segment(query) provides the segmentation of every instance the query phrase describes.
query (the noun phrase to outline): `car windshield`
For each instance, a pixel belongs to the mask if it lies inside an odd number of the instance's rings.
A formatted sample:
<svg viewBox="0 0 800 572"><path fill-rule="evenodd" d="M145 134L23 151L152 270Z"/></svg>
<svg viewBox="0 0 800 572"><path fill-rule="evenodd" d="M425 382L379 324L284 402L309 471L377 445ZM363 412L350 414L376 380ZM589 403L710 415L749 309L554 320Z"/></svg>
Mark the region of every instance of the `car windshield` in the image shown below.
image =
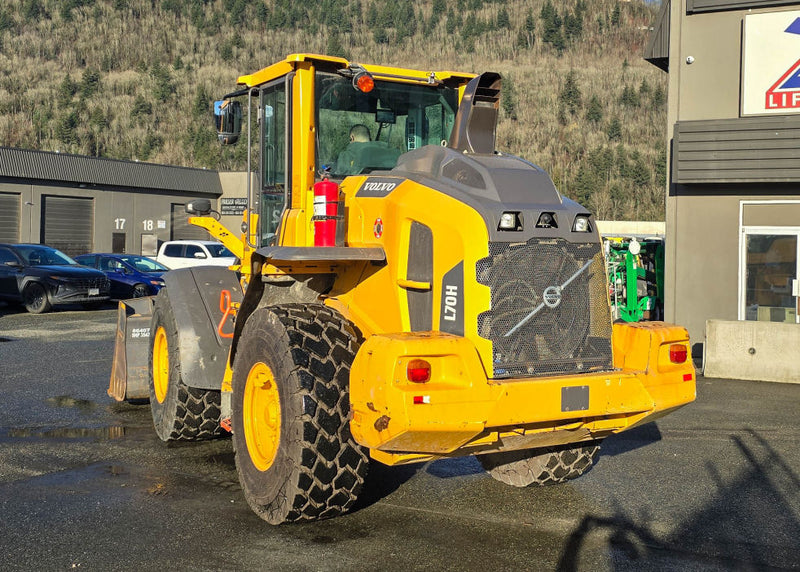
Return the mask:
<svg viewBox="0 0 800 572"><path fill-rule="evenodd" d="M236 257L231 251L221 244L210 244L206 246L212 257Z"/></svg>
<svg viewBox="0 0 800 572"><path fill-rule="evenodd" d="M333 74L318 72L316 76L316 91L320 94L318 109L318 166L327 167L334 177L366 173L376 170L387 170L396 166L398 157L403 153L427 145L443 145L449 140L458 104L457 89L441 85L424 85L376 80L372 92L363 93L354 89L352 79Z"/></svg>
<svg viewBox="0 0 800 572"><path fill-rule="evenodd" d="M149 258L141 256L121 256L119 259L141 272L161 272L169 270L165 266Z"/></svg>
<svg viewBox="0 0 800 572"><path fill-rule="evenodd" d="M22 245L14 247L20 256L31 266L56 265L77 265L77 263L65 254L55 249L49 247L38 245Z"/></svg>

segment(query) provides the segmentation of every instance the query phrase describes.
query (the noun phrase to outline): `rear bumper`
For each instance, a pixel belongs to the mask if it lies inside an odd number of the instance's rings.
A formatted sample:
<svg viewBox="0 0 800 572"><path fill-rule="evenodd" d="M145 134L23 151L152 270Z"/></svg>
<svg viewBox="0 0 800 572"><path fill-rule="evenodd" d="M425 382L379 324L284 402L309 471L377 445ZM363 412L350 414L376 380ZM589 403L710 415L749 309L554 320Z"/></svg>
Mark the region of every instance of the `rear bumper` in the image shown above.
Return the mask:
<svg viewBox="0 0 800 572"><path fill-rule="evenodd" d="M684 328L661 324L657 327L624 324L614 327L615 362L619 370L586 374L498 380L488 380L474 345L466 338L432 332L373 336L362 347L353 364L351 374L352 434L358 442L372 449L373 457L390 464L447 456L531 448L596 439L657 418L695 399L695 373L689 357L683 365L669 362L669 345L676 344L690 345ZM423 385L406 380L406 365L413 358L425 358L431 365L431 380Z"/></svg>

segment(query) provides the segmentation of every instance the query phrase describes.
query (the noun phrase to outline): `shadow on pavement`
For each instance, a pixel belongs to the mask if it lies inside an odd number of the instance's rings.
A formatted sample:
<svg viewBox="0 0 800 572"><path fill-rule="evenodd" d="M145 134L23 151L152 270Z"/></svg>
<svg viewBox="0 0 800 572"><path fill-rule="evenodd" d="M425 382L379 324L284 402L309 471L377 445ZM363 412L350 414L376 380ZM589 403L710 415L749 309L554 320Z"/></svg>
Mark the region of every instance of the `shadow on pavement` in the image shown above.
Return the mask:
<svg viewBox="0 0 800 572"><path fill-rule="evenodd" d="M357 500L351 512L355 512L368 507L387 497L415 475L422 468L421 464L402 465L393 467L388 466L373 461L370 465L364 488L358 496Z"/></svg>
<svg viewBox="0 0 800 572"><path fill-rule="evenodd" d="M662 436L657 424L658 423L652 422L606 438L602 443L600 450L600 456L612 456L628 452L648 445L661 440Z"/></svg>
<svg viewBox="0 0 800 572"><path fill-rule="evenodd" d="M652 524L637 525L623 513L610 518L587 515L569 536L562 551L557 570L567 572L581 569L581 550L605 542L614 569L659 569L663 567L675 567L676 560L688 566L736 569L796 568L800 530L797 509L800 505L800 478L766 440L753 430L747 430L744 435L730 435L731 440L748 465L733 477L724 478L710 462L706 467L717 488L717 493L710 502L675 527L675 532L660 539Z"/></svg>

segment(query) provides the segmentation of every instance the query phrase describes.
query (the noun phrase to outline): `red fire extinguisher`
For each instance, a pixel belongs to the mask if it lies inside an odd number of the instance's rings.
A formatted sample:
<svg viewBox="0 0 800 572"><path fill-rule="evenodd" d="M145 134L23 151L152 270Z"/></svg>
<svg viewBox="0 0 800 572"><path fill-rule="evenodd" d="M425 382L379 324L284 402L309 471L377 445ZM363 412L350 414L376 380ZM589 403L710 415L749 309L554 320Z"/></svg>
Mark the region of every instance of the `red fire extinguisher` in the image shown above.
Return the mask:
<svg viewBox="0 0 800 572"><path fill-rule="evenodd" d="M314 214L312 219L314 223L314 246L335 246L336 234L336 224L338 207L339 189L338 184L328 179L327 175L323 175L323 179L314 185Z"/></svg>

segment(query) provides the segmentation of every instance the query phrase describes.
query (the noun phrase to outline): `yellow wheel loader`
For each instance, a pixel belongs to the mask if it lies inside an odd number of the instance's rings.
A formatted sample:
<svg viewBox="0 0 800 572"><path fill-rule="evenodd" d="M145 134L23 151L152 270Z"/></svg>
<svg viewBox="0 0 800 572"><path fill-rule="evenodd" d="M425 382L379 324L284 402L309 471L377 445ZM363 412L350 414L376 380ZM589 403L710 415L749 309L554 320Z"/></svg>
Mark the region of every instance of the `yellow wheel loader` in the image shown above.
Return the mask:
<svg viewBox="0 0 800 572"><path fill-rule="evenodd" d="M695 399L695 377L686 329L665 323L612 324L601 242L591 212L560 194L543 169L494 148L502 78L493 72L480 75L356 64L337 57L297 54L238 80L239 88L213 105L221 143L247 138L249 171L258 173L248 185L248 205L240 237L220 226L208 200L187 205L191 223L205 228L238 256L242 263L232 269L203 267L168 272L159 296L121 303L110 394L121 400L149 400L157 433L165 441L211 438L230 431L243 493L254 512L272 524L329 517L344 513L355 503L371 461L392 465L474 454L493 477L516 487L560 483L583 474L591 466L603 438L663 415Z"/></svg>

